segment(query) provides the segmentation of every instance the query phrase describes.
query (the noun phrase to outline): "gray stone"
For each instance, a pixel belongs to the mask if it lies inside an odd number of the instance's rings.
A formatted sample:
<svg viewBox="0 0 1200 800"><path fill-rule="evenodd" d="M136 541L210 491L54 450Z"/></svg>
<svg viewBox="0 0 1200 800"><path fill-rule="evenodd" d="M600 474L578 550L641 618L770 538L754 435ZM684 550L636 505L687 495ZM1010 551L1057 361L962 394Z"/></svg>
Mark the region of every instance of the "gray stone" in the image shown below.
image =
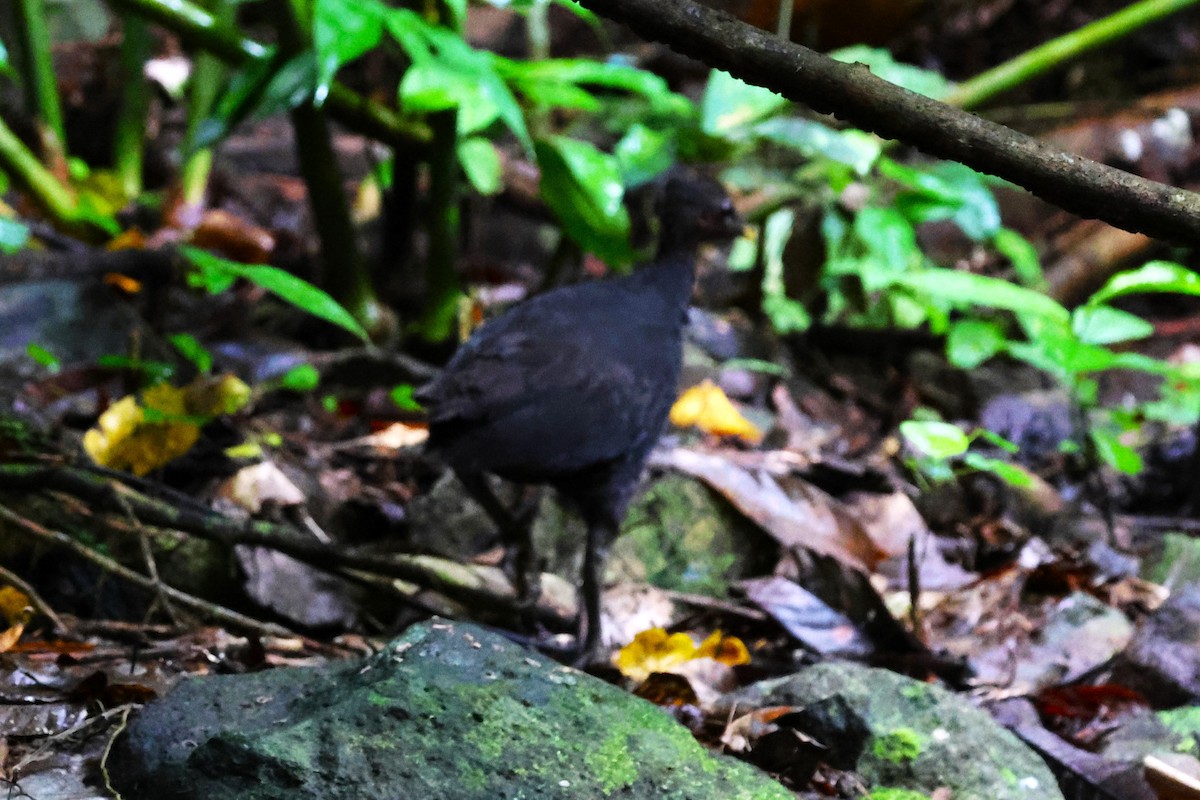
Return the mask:
<svg viewBox="0 0 1200 800"><path fill-rule="evenodd" d="M1051 772L1035 753L983 711L944 689L883 670L850 663L823 663L784 678L761 682L739 694L737 700L750 706L809 706L838 696L867 724L871 734L856 768L872 788L898 788L930 794L940 788L948 788L955 800L1062 800L1062 794ZM819 732L802 731L819 739Z"/></svg>
<svg viewBox="0 0 1200 800"><path fill-rule="evenodd" d="M370 659L313 669L283 668L249 675L205 677L186 681L163 700L146 707L120 743L112 770L126 798L196 798L364 800L411 798L450 800L541 798L791 798L790 792L747 765L705 752L688 731L657 708L595 678L557 664L473 625L433 621L418 625Z"/></svg>

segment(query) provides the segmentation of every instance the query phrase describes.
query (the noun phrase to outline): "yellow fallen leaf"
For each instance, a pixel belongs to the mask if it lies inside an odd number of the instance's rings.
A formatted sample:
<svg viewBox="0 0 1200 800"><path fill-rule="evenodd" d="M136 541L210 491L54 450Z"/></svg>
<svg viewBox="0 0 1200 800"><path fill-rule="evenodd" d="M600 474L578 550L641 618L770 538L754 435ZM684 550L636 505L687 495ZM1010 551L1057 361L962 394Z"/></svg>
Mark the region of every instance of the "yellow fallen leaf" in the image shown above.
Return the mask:
<svg viewBox="0 0 1200 800"><path fill-rule="evenodd" d="M28 597L22 592L11 586L0 587L0 623L4 623L7 627L0 630L0 653L5 652L13 647L21 637L25 626L33 616L34 610Z"/></svg>
<svg viewBox="0 0 1200 800"><path fill-rule="evenodd" d="M693 658L697 647L691 637L683 633L668 634L664 628L651 628L637 634L632 642L621 649L615 657L615 663L621 673L637 681L645 680L652 672L669 672L671 668Z"/></svg>
<svg viewBox="0 0 1200 800"><path fill-rule="evenodd" d="M749 662L749 654L744 644L735 637L725 637L718 631L711 635L698 647L689 635L682 633L669 634L662 628L654 628L638 633L633 640L616 654L614 663L623 675L637 681L644 681L651 673L669 672L689 661L705 658L713 659L730 666Z"/></svg>
<svg viewBox="0 0 1200 800"><path fill-rule="evenodd" d="M718 629L708 636L701 644L697 651L696 658L707 657L728 666L737 666L751 662L748 649L738 637L725 636Z"/></svg>
<svg viewBox="0 0 1200 800"><path fill-rule="evenodd" d="M94 461L104 466L128 471L140 476L159 468L190 450L199 438L201 426L210 418L239 410L248 402L251 392L246 384L233 375L219 377L201 376L183 389L161 383L144 391L140 404L134 396L127 396L112 404L99 418L96 426L85 433L83 440L84 449Z"/></svg>
<svg viewBox="0 0 1200 800"><path fill-rule="evenodd" d="M706 433L718 436L736 436L753 444L762 440L762 432L741 414L720 387L706 379L700 384L687 389L676 401L670 410L670 422L679 427L695 426Z"/></svg>

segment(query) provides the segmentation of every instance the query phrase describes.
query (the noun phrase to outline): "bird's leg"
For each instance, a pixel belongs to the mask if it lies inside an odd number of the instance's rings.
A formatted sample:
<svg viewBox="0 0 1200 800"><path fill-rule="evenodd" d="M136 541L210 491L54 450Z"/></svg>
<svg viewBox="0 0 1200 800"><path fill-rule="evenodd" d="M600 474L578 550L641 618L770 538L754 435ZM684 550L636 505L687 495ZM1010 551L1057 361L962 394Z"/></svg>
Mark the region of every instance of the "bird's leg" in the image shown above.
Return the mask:
<svg viewBox="0 0 1200 800"><path fill-rule="evenodd" d="M596 658L599 652L601 640L601 584L608 550L617 533L617 527L614 523L592 521L588 527L582 574L582 607L579 619L579 632L577 640L579 651L574 662L576 666L584 666Z"/></svg>
<svg viewBox="0 0 1200 800"><path fill-rule="evenodd" d="M537 487L525 486L521 492L521 497L512 515L513 529L508 543L511 553L506 556L506 565L517 591L518 599L522 603L522 615L532 612L532 606L541 593L540 572L533 540L533 525L540 502L541 492ZM528 624L532 620L523 620Z"/></svg>
<svg viewBox="0 0 1200 800"><path fill-rule="evenodd" d="M467 472L456 472L460 481L469 494L485 511L497 526L506 548L506 553L503 566L516 591L518 607L523 623L532 628L533 608L540 593L540 582L537 574L532 543L533 513L537 508L536 497L532 505L527 498L523 498L516 511L510 511L494 493L481 473Z"/></svg>

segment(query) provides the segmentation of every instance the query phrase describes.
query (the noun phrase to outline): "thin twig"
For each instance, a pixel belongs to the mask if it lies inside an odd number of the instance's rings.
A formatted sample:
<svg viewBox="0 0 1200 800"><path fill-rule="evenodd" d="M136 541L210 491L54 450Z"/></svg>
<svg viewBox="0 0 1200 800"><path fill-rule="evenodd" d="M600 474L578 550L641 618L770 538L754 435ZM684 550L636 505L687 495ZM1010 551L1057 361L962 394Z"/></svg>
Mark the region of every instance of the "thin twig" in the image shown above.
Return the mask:
<svg viewBox="0 0 1200 800"><path fill-rule="evenodd" d="M58 615L40 596L33 587L17 575L0 565L0 579L16 588L24 594L35 609L49 620L55 633L59 635L66 635L71 631Z"/></svg>
<svg viewBox="0 0 1200 800"><path fill-rule="evenodd" d="M106 571L149 591L155 591L154 581L94 551L66 534L46 528L16 513L5 506L0 505L0 518L12 524L18 530L38 539L69 550ZM163 585L163 592L177 603L201 615L233 628L251 632L260 636L296 637L296 633L273 623L260 621L168 586Z"/></svg>

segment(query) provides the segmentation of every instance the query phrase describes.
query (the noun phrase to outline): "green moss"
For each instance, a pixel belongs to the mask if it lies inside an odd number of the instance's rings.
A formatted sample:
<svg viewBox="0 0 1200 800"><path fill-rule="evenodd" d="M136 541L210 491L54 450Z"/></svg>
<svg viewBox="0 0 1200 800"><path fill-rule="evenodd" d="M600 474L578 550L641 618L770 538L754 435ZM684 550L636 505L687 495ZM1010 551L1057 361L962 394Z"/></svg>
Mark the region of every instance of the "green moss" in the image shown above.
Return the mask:
<svg viewBox="0 0 1200 800"><path fill-rule="evenodd" d="M587 767L595 777L605 795L610 795L619 789L633 783L638 778L638 771L632 760L628 749L626 735L622 732L618 731L609 734L597 749L589 754L586 759Z"/></svg>
<svg viewBox="0 0 1200 800"><path fill-rule="evenodd" d="M876 737L872 745L872 749L875 756L895 764L910 762L915 760L921 754L923 747L922 737L918 732L910 728L898 728L883 736Z"/></svg>
<svg viewBox="0 0 1200 800"><path fill-rule="evenodd" d="M1173 733L1180 737L1175 746L1176 751L1195 754L1200 750L1200 706L1190 706L1159 712L1157 715L1160 721Z"/></svg>
<svg viewBox="0 0 1200 800"><path fill-rule="evenodd" d="M871 791L868 796L868 800L930 800L929 796L923 793L913 790L901 788L883 787L878 787Z"/></svg>

